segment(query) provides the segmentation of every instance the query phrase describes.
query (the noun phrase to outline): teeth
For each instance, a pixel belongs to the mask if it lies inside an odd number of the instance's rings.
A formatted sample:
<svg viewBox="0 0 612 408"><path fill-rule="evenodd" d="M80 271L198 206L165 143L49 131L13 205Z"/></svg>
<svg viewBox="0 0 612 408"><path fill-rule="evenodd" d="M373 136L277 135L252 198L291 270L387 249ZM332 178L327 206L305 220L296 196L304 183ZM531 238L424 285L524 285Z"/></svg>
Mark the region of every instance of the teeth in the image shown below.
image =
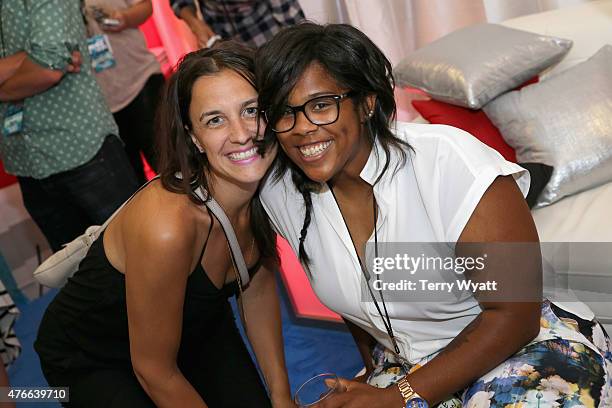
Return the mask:
<svg viewBox="0 0 612 408"><path fill-rule="evenodd" d="M323 142L312 145L304 146L305 147L300 147L300 152L306 157L311 157L319 154L325 150L331 145L332 141L326 141L328 142Z"/></svg>
<svg viewBox="0 0 612 408"><path fill-rule="evenodd" d="M254 147L246 151L236 153L232 153L228 154L228 156L231 160L236 161L240 161L248 159L256 155L257 155L257 147Z"/></svg>

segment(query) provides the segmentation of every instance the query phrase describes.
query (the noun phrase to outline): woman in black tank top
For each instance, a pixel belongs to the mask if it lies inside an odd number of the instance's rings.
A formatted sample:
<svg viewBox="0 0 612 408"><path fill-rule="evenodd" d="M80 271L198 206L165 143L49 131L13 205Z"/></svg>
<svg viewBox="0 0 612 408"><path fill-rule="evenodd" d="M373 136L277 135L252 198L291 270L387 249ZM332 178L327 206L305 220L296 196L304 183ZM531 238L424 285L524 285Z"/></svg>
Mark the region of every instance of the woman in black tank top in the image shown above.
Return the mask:
<svg viewBox="0 0 612 408"><path fill-rule="evenodd" d="M51 386L69 386L70 407L277 407L292 406L283 353L279 305L273 272L276 265L275 236L257 196L258 185L274 159L275 150L264 151L257 143L259 120L251 51L235 43L227 42L210 49L197 51L186 56L169 82L159 118L160 177L141 190L121 211L91 248L76 273L61 290L46 311L35 344L45 376ZM240 291L222 226L193 193L200 186L209 191L223 208L234 228L252 277L249 286ZM245 329L268 387L269 397L237 329L228 297L238 295L245 321Z"/></svg>

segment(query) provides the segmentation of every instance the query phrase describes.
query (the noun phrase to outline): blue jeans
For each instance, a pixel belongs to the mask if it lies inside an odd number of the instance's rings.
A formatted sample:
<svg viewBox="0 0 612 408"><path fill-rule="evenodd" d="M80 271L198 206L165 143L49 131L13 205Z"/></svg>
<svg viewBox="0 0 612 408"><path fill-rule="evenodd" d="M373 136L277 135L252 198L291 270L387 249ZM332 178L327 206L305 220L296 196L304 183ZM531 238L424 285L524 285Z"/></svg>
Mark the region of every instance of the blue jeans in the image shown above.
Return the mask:
<svg viewBox="0 0 612 408"><path fill-rule="evenodd" d="M61 249L62 245L82 234L88 226L101 224L126 200L138 189L138 182L127 157L121 141L115 135L108 135L96 156L88 162L74 169L53 175L43 179L36 179L29 177L18 177L25 207L48 241L54 252Z"/></svg>

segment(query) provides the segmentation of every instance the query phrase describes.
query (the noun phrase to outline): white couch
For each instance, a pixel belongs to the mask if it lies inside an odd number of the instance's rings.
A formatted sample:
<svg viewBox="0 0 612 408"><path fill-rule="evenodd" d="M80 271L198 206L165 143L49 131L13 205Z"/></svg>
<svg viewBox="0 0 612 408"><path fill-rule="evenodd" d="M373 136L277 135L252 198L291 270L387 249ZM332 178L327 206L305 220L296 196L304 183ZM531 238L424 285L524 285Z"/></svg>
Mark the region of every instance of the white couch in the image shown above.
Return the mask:
<svg viewBox="0 0 612 408"><path fill-rule="evenodd" d="M606 325L608 332L612 334L612 182L602 186L568 197L550 206L535 210L533 214L538 230L542 242L591 242L589 246L581 245L581 249L570 254L569 265L569 278L570 286L581 300L588 304L600 321ZM543 80L588 59L606 44L612 44L612 0L598 0L574 6L512 19L501 23L507 27L574 40L574 44L567 56L558 64L539 76Z"/></svg>

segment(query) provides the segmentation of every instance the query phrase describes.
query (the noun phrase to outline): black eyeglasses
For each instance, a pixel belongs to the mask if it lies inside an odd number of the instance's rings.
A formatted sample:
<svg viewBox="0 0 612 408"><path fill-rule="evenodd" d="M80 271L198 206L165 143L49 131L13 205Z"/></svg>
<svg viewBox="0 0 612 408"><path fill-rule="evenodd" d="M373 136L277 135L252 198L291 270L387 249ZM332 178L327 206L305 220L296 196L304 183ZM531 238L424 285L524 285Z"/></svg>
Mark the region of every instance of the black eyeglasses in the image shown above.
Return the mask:
<svg viewBox="0 0 612 408"><path fill-rule="evenodd" d="M318 125L326 125L334 123L338 120L340 109L340 102L346 98L354 95L355 91L349 91L339 95L327 95L313 98L307 101L303 104L299 106L291 106L287 105L280 118L273 123L269 119L271 115L269 110L264 111L264 116L266 120L271 126L272 130L277 133L283 133L292 130L295 126L298 112L303 112L305 117L313 124Z"/></svg>

